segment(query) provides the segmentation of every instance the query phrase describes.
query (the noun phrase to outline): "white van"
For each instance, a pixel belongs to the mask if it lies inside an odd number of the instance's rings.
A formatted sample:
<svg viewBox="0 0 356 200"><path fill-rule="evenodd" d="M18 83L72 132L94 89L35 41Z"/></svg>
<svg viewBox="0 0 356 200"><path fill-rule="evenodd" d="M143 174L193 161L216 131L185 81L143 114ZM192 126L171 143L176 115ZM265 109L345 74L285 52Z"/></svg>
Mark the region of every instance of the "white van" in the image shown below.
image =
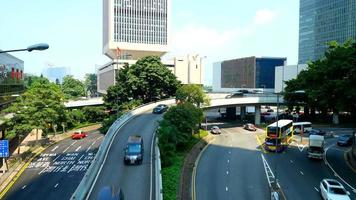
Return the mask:
<svg viewBox="0 0 356 200"><path fill-rule="evenodd" d="M293 125L294 133L296 134L300 134L303 127L303 133L306 133L312 130L312 123L310 122L294 122Z"/></svg>

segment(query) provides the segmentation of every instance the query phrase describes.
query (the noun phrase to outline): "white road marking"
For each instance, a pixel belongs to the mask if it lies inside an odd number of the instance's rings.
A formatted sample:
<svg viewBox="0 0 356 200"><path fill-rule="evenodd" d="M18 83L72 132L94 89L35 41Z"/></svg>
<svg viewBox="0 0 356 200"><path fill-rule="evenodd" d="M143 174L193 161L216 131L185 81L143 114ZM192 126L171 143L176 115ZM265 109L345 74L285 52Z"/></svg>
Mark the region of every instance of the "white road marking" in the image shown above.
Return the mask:
<svg viewBox="0 0 356 200"><path fill-rule="evenodd" d="M87 148L86 152L88 152L94 144L95 144L97 140L96 140Z"/></svg>
<svg viewBox="0 0 356 200"><path fill-rule="evenodd" d="M25 185L21 188L24 189L28 186L26 185Z"/></svg>
<svg viewBox="0 0 356 200"><path fill-rule="evenodd" d="M305 175L304 174L301 170L300 173L301 175Z"/></svg>
<svg viewBox="0 0 356 200"><path fill-rule="evenodd" d="M290 163L293 163L292 159L291 161L290 159Z"/></svg>
<svg viewBox="0 0 356 200"><path fill-rule="evenodd" d="M59 184L58 182L54 187L55 188L57 188Z"/></svg>
<svg viewBox="0 0 356 200"><path fill-rule="evenodd" d="M225 190L226 188L226 191L228 191L228 187L226 186Z"/></svg>
<svg viewBox="0 0 356 200"><path fill-rule="evenodd" d="M229 171L226 171L227 176L229 173Z"/></svg>
<svg viewBox="0 0 356 200"><path fill-rule="evenodd" d="M230 154L231 154L231 151L227 152Z"/></svg>
<svg viewBox="0 0 356 200"><path fill-rule="evenodd" d="M51 150L52 152L56 150L58 148L59 148L58 144L56 147Z"/></svg>
<svg viewBox="0 0 356 200"><path fill-rule="evenodd" d="M319 191L315 186L314 188L318 193Z"/></svg>
<svg viewBox="0 0 356 200"><path fill-rule="evenodd" d="M228 163L231 161L228 159L227 162Z"/></svg>
<svg viewBox="0 0 356 200"><path fill-rule="evenodd" d="M59 155L52 161L54 162L61 156Z"/></svg>
<svg viewBox="0 0 356 200"><path fill-rule="evenodd" d="M84 155L84 153L79 159L78 161L82 160L81 159Z"/></svg>
<svg viewBox="0 0 356 200"><path fill-rule="evenodd" d="M64 153L73 145L78 141L74 141L71 145L66 148L63 152Z"/></svg>
<svg viewBox="0 0 356 200"><path fill-rule="evenodd" d="M81 147L80 145L75 151L77 152Z"/></svg>
<svg viewBox="0 0 356 200"><path fill-rule="evenodd" d="M351 188L354 193L356 193L356 189L349 184L343 179L339 176L329 163L327 160L326 156L327 152L329 149L330 148L336 145L334 144L332 145L327 147L324 152L324 161L327 166L329 166L329 167L333 172L336 177L337 177L349 187Z"/></svg>

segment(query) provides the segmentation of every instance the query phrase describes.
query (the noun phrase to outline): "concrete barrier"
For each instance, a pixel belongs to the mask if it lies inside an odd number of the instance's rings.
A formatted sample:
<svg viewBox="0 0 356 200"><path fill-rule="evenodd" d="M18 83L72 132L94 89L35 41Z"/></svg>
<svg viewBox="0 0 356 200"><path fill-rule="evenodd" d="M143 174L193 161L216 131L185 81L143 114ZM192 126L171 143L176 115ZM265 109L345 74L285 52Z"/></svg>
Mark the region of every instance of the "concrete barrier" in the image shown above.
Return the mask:
<svg viewBox="0 0 356 200"><path fill-rule="evenodd" d="M143 113L153 109L153 108L159 104L166 104L171 105L175 103L175 99L170 99L166 100L160 101L153 103L147 104L140 106L133 110L123 115L113 123L106 134L92 163L85 174L79 185L73 194L71 198L73 200L78 200L87 199L95 185L97 179L103 166L104 166L107 155L116 135L119 131L125 124L136 116Z"/></svg>

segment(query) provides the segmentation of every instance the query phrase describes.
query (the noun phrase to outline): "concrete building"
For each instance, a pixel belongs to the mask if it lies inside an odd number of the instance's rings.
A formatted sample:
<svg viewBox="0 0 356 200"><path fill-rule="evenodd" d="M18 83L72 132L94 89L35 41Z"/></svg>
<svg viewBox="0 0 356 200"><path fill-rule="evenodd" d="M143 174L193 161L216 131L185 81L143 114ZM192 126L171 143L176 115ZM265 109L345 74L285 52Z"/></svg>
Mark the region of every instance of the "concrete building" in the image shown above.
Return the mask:
<svg viewBox="0 0 356 200"><path fill-rule="evenodd" d="M301 64L299 65L295 65L277 66L275 69L275 88L274 92L277 93L283 92L286 85L285 82L292 79L296 78L299 73L303 70L305 70L307 69L307 65L305 64Z"/></svg>
<svg viewBox="0 0 356 200"><path fill-rule="evenodd" d="M254 57L245 57L247 58L242 58L213 63L213 91L218 92L228 92L235 91L241 88L261 88L265 90L274 90L275 68L277 66L285 65L287 59L283 58L261 57L262 58Z"/></svg>
<svg viewBox="0 0 356 200"><path fill-rule="evenodd" d="M171 59L166 60L162 60L162 62L167 68L171 70L174 75L184 84L203 84L203 79L204 69L202 61L205 57L201 57L197 54L189 54L185 56L175 57ZM97 72L98 76L97 82L98 92L105 94L108 87L115 84L115 77L119 69L125 64L121 62L118 62L114 60L106 64L99 68ZM128 60L125 62L131 65L137 61L133 60Z"/></svg>
<svg viewBox="0 0 356 200"><path fill-rule="evenodd" d="M46 68L45 68L42 73L44 77L45 77L51 81L55 83L57 78L61 84L62 83L65 76L70 75L70 68L66 67L60 67L50 66Z"/></svg>
<svg viewBox="0 0 356 200"><path fill-rule="evenodd" d="M133 1L125 0L103 0L103 53L112 59L121 59L125 60L130 59L137 60L145 56L152 55L161 56L167 52L170 39L170 0L154 0L150 1L146 0L137 0Z"/></svg>
<svg viewBox="0 0 356 200"><path fill-rule="evenodd" d="M322 58L327 47L327 43L334 40L340 43L344 43L349 38L356 40L356 0L300 0L299 30L299 50L298 63L302 64Z"/></svg>

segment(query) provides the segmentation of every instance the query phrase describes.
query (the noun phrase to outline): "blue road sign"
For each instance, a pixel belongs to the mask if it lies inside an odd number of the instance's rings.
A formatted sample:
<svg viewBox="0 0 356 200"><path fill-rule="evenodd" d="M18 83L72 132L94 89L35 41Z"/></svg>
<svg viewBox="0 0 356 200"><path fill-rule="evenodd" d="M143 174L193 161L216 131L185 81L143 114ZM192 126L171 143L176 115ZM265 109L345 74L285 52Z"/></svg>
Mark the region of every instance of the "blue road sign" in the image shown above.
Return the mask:
<svg viewBox="0 0 356 200"><path fill-rule="evenodd" d="M0 157L9 157L9 144L8 140L0 140Z"/></svg>

